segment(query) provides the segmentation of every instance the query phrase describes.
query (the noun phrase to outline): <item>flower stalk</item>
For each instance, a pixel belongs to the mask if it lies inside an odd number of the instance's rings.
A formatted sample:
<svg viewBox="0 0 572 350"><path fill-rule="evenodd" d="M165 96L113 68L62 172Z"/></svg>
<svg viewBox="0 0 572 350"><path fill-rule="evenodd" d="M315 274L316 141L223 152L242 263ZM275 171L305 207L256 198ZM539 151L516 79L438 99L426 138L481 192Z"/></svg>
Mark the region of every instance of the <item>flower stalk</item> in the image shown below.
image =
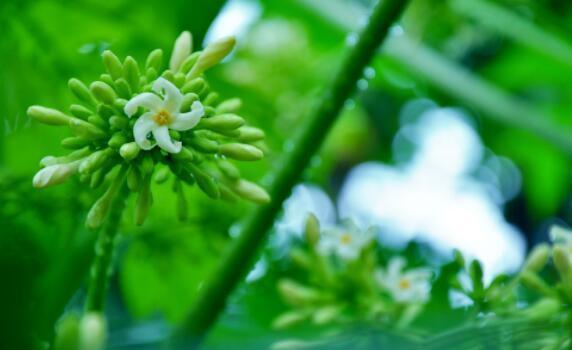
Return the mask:
<svg viewBox="0 0 572 350"><path fill-rule="evenodd" d="M273 174L269 190L272 202L254 209L243 224L240 234L227 253L212 278L206 282L186 321L176 335L176 342L180 341L196 347L224 309L227 298L242 279L250 265L281 207L282 203L287 197L314 155L318 150L343 106L345 101L350 97L363 73L364 69L374 56L378 47L385 38L392 23L398 19L408 2L401 0L386 0L380 2L375 6L366 26L355 45L350 50L330 87L324 94L322 100L294 140L294 146L292 150L284 154L282 161Z"/></svg>

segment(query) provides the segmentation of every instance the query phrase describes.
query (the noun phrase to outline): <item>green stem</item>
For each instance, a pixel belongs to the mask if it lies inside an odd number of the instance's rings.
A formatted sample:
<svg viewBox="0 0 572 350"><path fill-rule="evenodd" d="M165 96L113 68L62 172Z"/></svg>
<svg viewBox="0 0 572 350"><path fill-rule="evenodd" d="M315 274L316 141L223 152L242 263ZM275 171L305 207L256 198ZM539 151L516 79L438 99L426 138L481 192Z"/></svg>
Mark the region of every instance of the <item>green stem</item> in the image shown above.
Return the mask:
<svg viewBox="0 0 572 350"><path fill-rule="evenodd" d="M126 203L126 199L128 195L127 188L125 184L125 175L128 167L123 165L116 177L115 182L110 186L119 186L120 188L112 202L107 219L99 234L95 247L95 255L91 270L86 306L86 311L103 311L109 278L112 273L112 261L116 238L122 216Z"/></svg>
<svg viewBox="0 0 572 350"><path fill-rule="evenodd" d="M367 25L345 59L331 86L325 93L320 103L295 138L293 149L286 153L273 175L269 190L273 200L270 204L258 207L248 216L237 239L232 245L210 280L207 281L186 320L176 336L196 347L224 309L228 297L243 278L273 222L282 205L313 156L318 150L344 104L356 87L356 83L362 76L364 69L374 56L378 47L385 38L392 23L398 19L408 2L404 0L385 0L379 2L374 8Z"/></svg>

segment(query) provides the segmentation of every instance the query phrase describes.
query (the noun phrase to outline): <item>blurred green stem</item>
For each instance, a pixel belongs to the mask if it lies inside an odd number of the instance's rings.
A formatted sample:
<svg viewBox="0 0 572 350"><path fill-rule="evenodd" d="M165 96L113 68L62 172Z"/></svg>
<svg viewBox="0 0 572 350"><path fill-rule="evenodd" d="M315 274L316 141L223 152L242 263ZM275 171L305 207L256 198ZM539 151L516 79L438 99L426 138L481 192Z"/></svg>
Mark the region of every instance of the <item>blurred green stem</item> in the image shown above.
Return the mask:
<svg viewBox="0 0 572 350"><path fill-rule="evenodd" d="M273 222L282 205L313 156L318 150L344 104L355 89L356 83L362 76L364 70L371 60L379 46L386 36L392 23L397 20L409 1L401 0L382 0L375 6L366 26L350 50L329 88L324 94L319 104L292 142L293 148L284 154L283 158L272 175L269 189L272 199L272 203L255 208L243 224L240 235L232 245L210 280L206 282L194 306L176 337L176 341L187 341L189 345L197 346L224 309L228 297L243 278Z"/></svg>
<svg viewBox="0 0 572 350"><path fill-rule="evenodd" d="M502 90L473 74L468 70L445 58L440 54L405 35L391 37L383 47L384 53L391 57L418 77L425 79L444 92L469 106L484 112L484 116L508 126L527 130L549 141L560 148L568 154L572 156L572 130L556 124L532 105L519 100Z"/></svg>
<svg viewBox="0 0 572 350"><path fill-rule="evenodd" d="M121 188L118 192L111 205L107 219L99 233L98 239L95 246L95 257L92 265L87 297L86 306L86 311L103 311L109 279L112 273L112 261L117 233L125 207L128 194L128 190L125 181L125 175L127 171L127 166L123 165L117 176L118 183L111 184L111 186L117 185Z"/></svg>
<svg viewBox="0 0 572 350"><path fill-rule="evenodd" d="M531 21L495 3L484 0L451 0L450 4L452 8L461 14L475 20L480 24L529 47L554 59L572 68L572 45L568 42L553 34L543 29Z"/></svg>

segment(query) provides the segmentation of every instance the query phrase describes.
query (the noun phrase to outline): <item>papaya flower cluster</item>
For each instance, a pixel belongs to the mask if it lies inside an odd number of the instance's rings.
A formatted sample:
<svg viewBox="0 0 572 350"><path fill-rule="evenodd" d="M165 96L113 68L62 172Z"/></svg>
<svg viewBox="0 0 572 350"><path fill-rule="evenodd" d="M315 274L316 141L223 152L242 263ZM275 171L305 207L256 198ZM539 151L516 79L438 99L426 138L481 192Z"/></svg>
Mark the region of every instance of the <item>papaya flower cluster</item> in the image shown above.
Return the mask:
<svg viewBox="0 0 572 350"><path fill-rule="evenodd" d="M378 321L393 325L404 327L414 320L430 297L432 272L426 267L408 268L408 261L402 256L393 256L386 262L382 262L379 256L373 229L361 230L349 220L336 227L321 230L318 220L311 214L306 223L303 243L291 250L290 258L297 270L296 278L283 278L278 281L278 291L284 301L291 308L277 317L273 325L277 328L284 328L307 322L317 325L332 324L360 321Z"/></svg>
<svg viewBox="0 0 572 350"><path fill-rule="evenodd" d="M203 51L192 52L192 34L184 31L175 42L167 68L163 63L164 53L159 48L149 54L143 66L130 56L121 61L112 51L103 52L102 57L106 72L88 86L77 79L69 80L69 88L78 101L65 111L39 106L29 106L28 115L34 120L51 125L69 127L73 135L62 140L61 145L72 152L61 157L49 156L40 161L42 168L34 177L33 184L37 189L59 184L76 175L93 189L106 186L103 196L94 204L88 215L87 226L93 228L100 226L110 206L110 202L125 187L138 194L135 220L137 224L143 223L152 204L151 182L163 183L172 176L178 197L179 218L185 219L187 208L182 185L196 185L211 198L233 201L243 199L263 204L271 200L265 190L254 183L244 179L232 161L258 161L264 157L264 131L247 125L244 119L237 114L241 106L239 98L222 99L217 92L212 91L203 73L223 60L232 50L235 44L234 38L225 38L209 44Z"/></svg>

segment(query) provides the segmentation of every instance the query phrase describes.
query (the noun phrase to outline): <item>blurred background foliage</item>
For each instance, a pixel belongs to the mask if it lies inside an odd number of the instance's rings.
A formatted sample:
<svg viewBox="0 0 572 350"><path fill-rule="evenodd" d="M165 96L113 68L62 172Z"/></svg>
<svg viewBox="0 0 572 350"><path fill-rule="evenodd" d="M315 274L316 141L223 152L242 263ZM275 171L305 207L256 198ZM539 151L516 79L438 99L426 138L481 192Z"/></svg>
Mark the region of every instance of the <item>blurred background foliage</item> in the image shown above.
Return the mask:
<svg viewBox="0 0 572 350"><path fill-rule="evenodd" d="M61 130L30 123L24 111L31 103L59 108L72 102L66 81L73 76L85 81L96 78L103 70L99 53L110 47L120 56L131 55L141 61L152 48L170 49L174 38L183 30L193 31L196 46L200 46L210 27L214 37L217 28L240 37L234 58L208 74L214 88L226 97L239 96L244 100L243 116L266 131L270 157L257 165L242 169L246 176L264 182L264 175L274 166L281 151L292 146L288 141L331 79L355 32L361 25L372 2L368 0L208 0L116 0L103 2L90 0L3 0L0 5L0 104L2 111L0 126L0 228L3 322L2 332L14 342L28 341L32 334L49 340L54 322L64 309L81 308L82 288L92 254L93 234L82 227L87 205L96 196L74 182L39 192L31 190L31 178L44 154L60 154ZM404 37L436 54L431 62L404 55L397 44L386 44L365 75L322 149L305 173L304 181L318 184L335 199L346 174L355 165L370 160L393 163L392 142L399 127L398 114L404 104L414 98L428 98L440 105L463 106L475 117L475 126L486 147L513 161L523 174L522 192L506 205L507 220L528 234L529 244L543 239L541 230L556 217L571 221L569 158L572 152L550 138L518 127L519 120L498 118L516 106L554 129L572 136L570 117L572 109L572 3L565 0L442 1L438 0L414 0L390 42ZM164 336L167 325L181 320L230 239L247 205L232 206L208 200L200 191L188 191L190 220L181 224L174 219L175 197L171 191L157 187L151 218L142 229L132 226L132 212L126 219L116 261L117 273L113 279L109 315L112 329L111 348L142 348ZM280 273L271 267L264 279L243 285L233 296L224 316L207 343L207 348L218 349L231 343L262 347L283 336L267 329L276 312L284 309L275 292L273 275ZM456 76L459 71L464 74L454 90L439 82ZM239 9L239 14L220 24L223 14ZM476 91L467 79L483 82ZM436 61L440 70L437 80L432 76Z"/></svg>

